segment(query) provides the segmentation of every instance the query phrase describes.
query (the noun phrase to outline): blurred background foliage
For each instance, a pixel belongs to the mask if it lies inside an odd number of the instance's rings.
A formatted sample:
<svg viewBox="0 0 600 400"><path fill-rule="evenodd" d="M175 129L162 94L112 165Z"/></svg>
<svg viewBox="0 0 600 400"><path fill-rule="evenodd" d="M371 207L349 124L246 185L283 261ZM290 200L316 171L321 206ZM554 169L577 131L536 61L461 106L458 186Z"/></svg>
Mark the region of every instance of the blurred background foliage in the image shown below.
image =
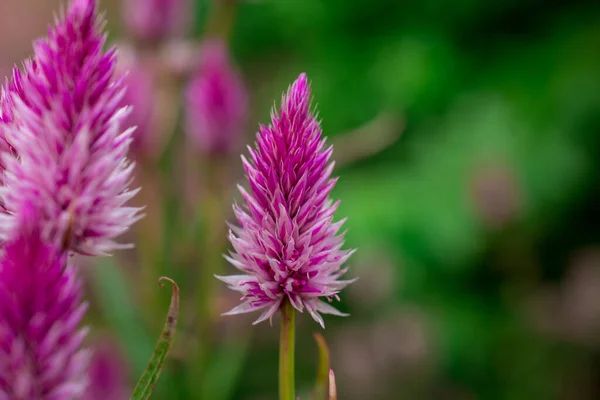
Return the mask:
<svg viewBox="0 0 600 400"><path fill-rule="evenodd" d="M258 121L268 122L270 108L300 71L308 72L325 134L340 144L333 156L341 160L334 197L343 199L337 217L348 216L347 246L360 249L351 261L352 275L361 279L342 294L342 308L353 315L346 319L326 318L326 330L341 399L600 399L600 168L600 7L596 1L434 0L256 0L237 3L230 38L231 51L250 89L252 114L245 142L251 144ZM199 389L189 389L195 375L180 356L190 350L184 313L175 349L155 399L275 399L278 331L266 323L252 328L246 319L219 318L216 336L227 339L227 346L215 343ZM138 299L135 279L114 264L127 261L111 258L90 273L93 304L90 323L118 341L135 374L144 367L158 330L147 329L142 316L149 305ZM189 229L168 216L187 211L174 197L166 201L164 236L172 249L165 252L162 271L179 279L185 292L185 270L199 268L195 258L172 258L183 231ZM297 374L299 392L307 399L314 379L316 351L312 336L319 326L301 315L298 335ZM2 49L24 45L2 57L4 70L28 52L32 31L12 43L7 30L0 41ZM177 146L170 146L161 163L163 178L177 180ZM194 32L202 36L214 4L196 1ZM120 36L119 2L104 0L115 40ZM42 14L34 0L17 2L33 14ZM243 175L241 165L234 156L232 167L239 181ZM51 6L38 20L49 21ZM168 292L159 299L166 310ZM226 311L229 299L214 312Z"/></svg>

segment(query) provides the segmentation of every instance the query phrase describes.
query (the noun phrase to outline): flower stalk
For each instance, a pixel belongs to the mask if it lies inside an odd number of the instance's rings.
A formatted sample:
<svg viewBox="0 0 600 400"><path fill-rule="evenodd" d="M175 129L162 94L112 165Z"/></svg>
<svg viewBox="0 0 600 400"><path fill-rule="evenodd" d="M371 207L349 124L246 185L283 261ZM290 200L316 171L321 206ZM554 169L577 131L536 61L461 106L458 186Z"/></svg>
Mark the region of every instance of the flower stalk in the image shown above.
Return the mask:
<svg viewBox="0 0 600 400"><path fill-rule="evenodd" d="M282 305L281 313L280 349L279 362L279 400L295 400L295 374L294 370L295 358L295 310L289 301L285 300Z"/></svg>
<svg viewBox="0 0 600 400"><path fill-rule="evenodd" d="M237 11L238 0L223 0L221 1L213 2L213 8L211 12L211 16L208 22L206 32L206 36L211 37L219 37L225 40L228 40L232 32Z"/></svg>

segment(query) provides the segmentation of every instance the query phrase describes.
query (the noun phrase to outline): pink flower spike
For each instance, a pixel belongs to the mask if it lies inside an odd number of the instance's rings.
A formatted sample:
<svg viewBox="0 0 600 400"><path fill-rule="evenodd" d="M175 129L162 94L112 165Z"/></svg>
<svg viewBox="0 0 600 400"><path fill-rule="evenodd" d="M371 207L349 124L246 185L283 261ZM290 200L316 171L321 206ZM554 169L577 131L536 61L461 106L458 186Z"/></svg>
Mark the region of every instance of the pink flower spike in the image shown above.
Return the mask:
<svg viewBox="0 0 600 400"><path fill-rule="evenodd" d="M191 5L191 0L125 0L123 8L123 18L127 28L136 39L147 42L160 42L177 36L184 32L192 14Z"/></svg>
<svg viewBox="0 0 600 400"><path fill-rule="evenodd" d="M242 157L243 163L250 186L250 192L240 187L246 208L234 206L234 211L240 226L231 228L229 237L234 249L226 259L243 274L216 278L225 282L230 288L243 294L242 303L226 314L230 315L263 310L263 314L258 318L257 323L271 318L286 298L300 313L305 309L324 328L324 323L321 314L347 316L319 298L337 299L340 291L355 280L340 280L347 270L342 266L354 251L341 250L344 235L338 233L343 221L334 222L333 215L338 203L333 203L328 197L337 179L330 177L333 166L329 161L332 152L331 147L326 147L319 123L310 109L310 88L305 74L301 74L283 97L279 112L273 110L271 125L260 127L255 148L250 150L250 159Z"/></svg>
<svg viewBox="0 0 600 400"><path fill-rule="evenodd" d="M200 52L200 59L198 69L185 92L185 130L191 142L204 154L226 154L234 148L243 132L243 127L247 112L247 94L241 78L237 70L233 67L225 44L218 40L214 39L203 43Z"/></svg>
<svg viewBox="0 0 600 400"><path fill-rule="evenodd" d="M88 330L78 328L87 307L82 301L82 284L77 278L75 269L67 264L68 254L42 241L32 210L26 210L18 237L4 245L4 253L0 262L0 399L38 399L71 400L80 399L87 385L87 369L89 352L80 348Z"/></svg>
<svg viewBox="0 0 600 400"><path fill-rule="evenodd" d="M15 219L26 205L33 205L38 211L42 237L59 247L88 255L103 255L110 251L131 246L118 244L114 240L140 218L139 209L124 205L139 191L129 189L134 165L127 160L126 155L131 141L133 129L123 129L123 122L130 112L130 108L120 106L125 91L123 79L115 75L116 50L102 50L105 43L104 22L97 13L95 0L73 0L65 14L49 29L48 37L35 42L33 59L25 63L22 73L16 70L11 81L4 88L0 129L9 147L5 146L2 156L4 167L4 185L0 190L0 202L7 212L0 216L0 239L9 240L15 236Z"/></svg>

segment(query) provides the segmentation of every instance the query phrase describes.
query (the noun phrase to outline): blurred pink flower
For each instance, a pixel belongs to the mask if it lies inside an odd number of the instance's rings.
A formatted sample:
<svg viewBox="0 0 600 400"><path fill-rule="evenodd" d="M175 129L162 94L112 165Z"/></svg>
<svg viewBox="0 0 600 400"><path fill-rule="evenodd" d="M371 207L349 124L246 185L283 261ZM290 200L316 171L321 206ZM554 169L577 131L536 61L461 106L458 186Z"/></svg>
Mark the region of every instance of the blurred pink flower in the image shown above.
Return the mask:
<svg viewBox="0 0 600 400"><path fill-rule="evenodd" d="M118 352L118 348L111 343L108 342L99 344L95 349L88 369L89 383L84 399L89 400L124 400L128 399L131 393L131 389L129 385L129 376L124 357Z"/></svg>
<svg viewBox="0 0 600 400"><path fill-rule="evenodd" d="M34 59L25 62L23 73L16 70L12 80L5 88L2 98L0 130L14 151L4 151L4 185L0 190L0 200L8 212L0 220L0 237L8 241L15 233L15 220L25 206L34 205L39 209L42 234L54 244L83 254L102 255L108 251L129 246L117 244L114 239L140 218L139 209L123 205L138 192L129 188L134 165L126 157L133 129L123 130L122 125L130 110L120 104L124 94L123 81L115 77L116 50L112 49L104 53L105 35L102 30L104 22L97 13L95 0L73 0L66 13L48 32L48 38L34 42Z"/></svg>
<svg viewBox="0 0 600 400"><path fill-rule="evenodd" d="M159 42L173 37L182 34L187 26L192 12L190 0L125 0L123 8L123 18L127 28L134 37L139 40L151 42Z"/></svg>
<svg viewBox="0 0 600 400"><path fill-rule="evenodd" d="M210 154L219 153L226 153L232 150L242 133L244 121L247 113L247 95L246 90L238 73L231 64L226 46L222 41L212 40L204 43L201 48L198 70L186 90L185 101L185 126L187 135L200 151Z"/></svg>
<svg viewBox="0 0 600 400"><path fill-rule="evenodd" d="M86 372L89 355L87 351L80 348L88 330L78 328L87 307L82 301L82 286L73 268L67 264L68 254L42 241L33 209L26 209L20 217L24 222L20 223L19 234L16 239L5 244L3 257L0 263L0 400L48 399L61 400L80 399L87 383Z"/></svg>

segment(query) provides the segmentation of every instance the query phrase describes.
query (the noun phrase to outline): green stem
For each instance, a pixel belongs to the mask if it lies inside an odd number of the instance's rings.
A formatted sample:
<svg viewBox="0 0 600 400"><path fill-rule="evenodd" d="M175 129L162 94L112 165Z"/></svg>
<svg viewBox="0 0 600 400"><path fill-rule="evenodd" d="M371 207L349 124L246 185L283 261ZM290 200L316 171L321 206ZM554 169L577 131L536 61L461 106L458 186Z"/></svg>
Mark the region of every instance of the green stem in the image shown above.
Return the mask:
<svg viewBox="0 0 600 400"><path fill-rule="evenodd" d="M140 269L142 298L145 305L145 319L149 326L156 328L159 322L156 310L161 310L160 299L153 287L156 277L163 275L162 264L163 239L160 233L164 231L161 224L163 208L159 185L159 176L153 166L145 162L139 162L139 186L145 189L139 193L145 207L146 216L139 221L136 226L138 230L138 251L140 262L144 267Z"/></svg>
<svg viewBox="0 0 600 400"><path fill-rule="evenodd" d="M223 246L223 238L219 235L222 231L221 225L225 225L225 217L219 203L225 202L217 197L209 193L209 198L205 200L203 209L207 212L203 235L204 240L201 257L201 264L198 272L197 297L197 308L198 314L197 325L199 336L203 345L209 348L212 337L211 331L213 326L213 311L216 300L216 292L218 282L214 277L215 274L219 274L222 266L223 260L221 255Z"/></svg>
<svg viewBox="0 0 600 400"><path fill-rule="evenodd" d="M198 319L197 323L201 340L210 347L211 333L213 322L212 318L217 291L221 287L214 277L215 273L220 275L224 262L222 255L225 249L227 208L223 205L227 204L228 172L226 163L215 157L209 157L203 169L206 175L204 186L204 196L200 209L205 212L205 218L202 228L202 242L201 266L198 273L197 300Z"/></svg>
<svg viewBox="0 0 600 400"><path fill-rule="evenodd" d="M194 295L190 300L197 314L194 323L196 335L199 339L196 352L192 354L194 362L190 370L191 385L197 393L201 391L209 361L208 360L214 347L214 311L220 285L214 276L222 273L224 261L222 254L225 250L227 209L225 208L228 185L228 173L226 161L215 157L206 157L198 164L204 175L201 200L198 210L202 210L202 220L199 214L195 223L198 227L201 241L199 257L201 261L197 274L197 282Z"/></svg>
<svg viewBox="0 0 600 400"><path fill-rule="evenodd" d="M226 41L228 40L231 34L235 20L238 0L221 0L221 1L213 3L213 8L211 11L211 16L208 21L205 36L210 37L215 37L220 38Z"/></svg>
<svg viewBox="0 0 600 400"><path fill-rule="evenodd" d="M281 310L280 354L279 359L279 400L295 400L295 376L294 372L295 344L295 310L289 301L284 300Z"/></svg>

